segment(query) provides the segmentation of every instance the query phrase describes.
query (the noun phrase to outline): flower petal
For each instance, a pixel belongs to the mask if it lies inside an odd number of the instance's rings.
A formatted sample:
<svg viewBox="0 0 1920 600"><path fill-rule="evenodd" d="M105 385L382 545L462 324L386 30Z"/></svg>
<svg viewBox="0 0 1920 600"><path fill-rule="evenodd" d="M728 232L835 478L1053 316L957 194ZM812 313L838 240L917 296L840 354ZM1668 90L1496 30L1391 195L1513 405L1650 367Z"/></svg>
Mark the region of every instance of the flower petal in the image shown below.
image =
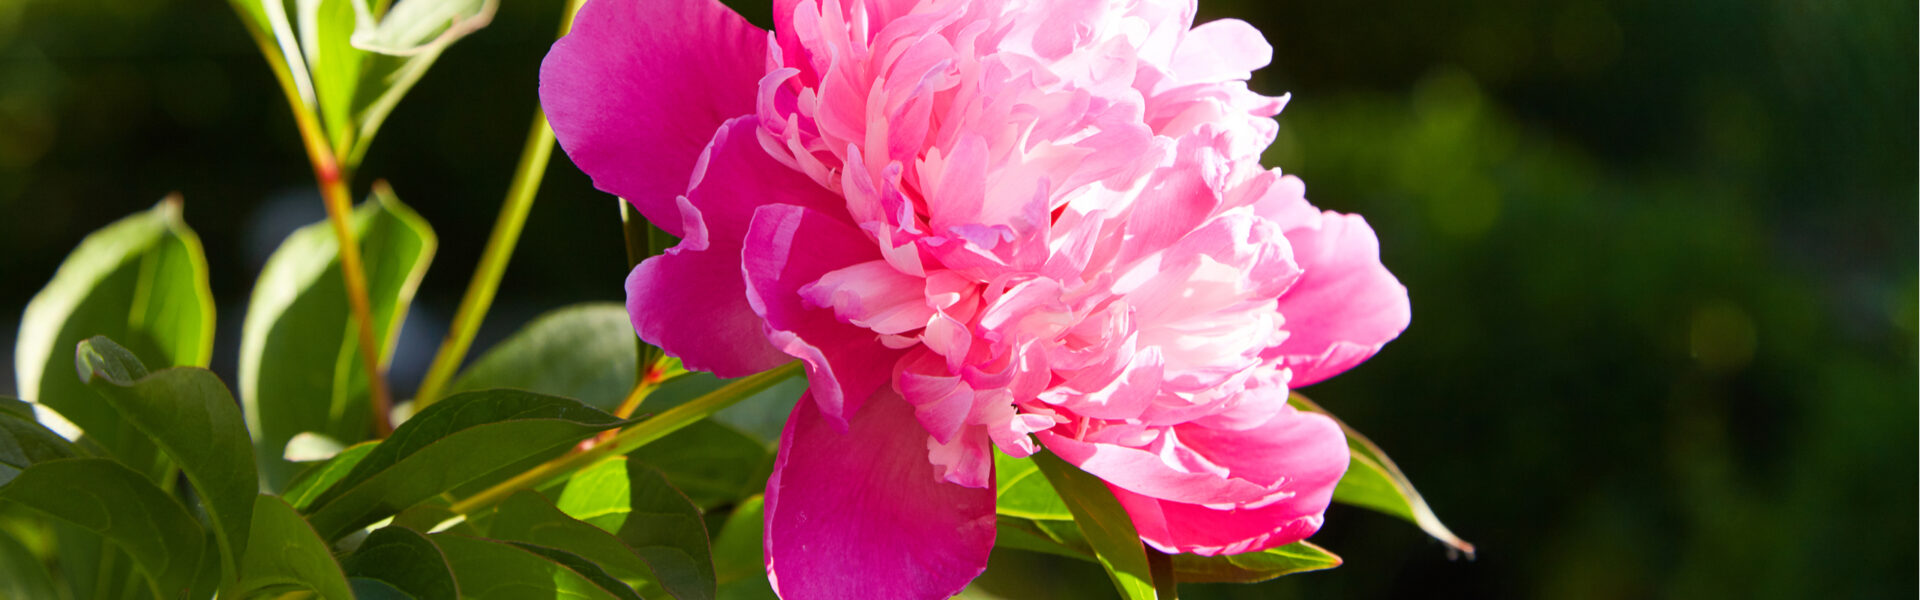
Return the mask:
<svg viewBox="0 0 1920 600"><path fill-rule="evenodd" d="M677 236L682 236L674 199L684 191L697 158L718 125L732 117L753 113L758 80L766 73L767 35L716 0L593 0L580 10L571 33L556 42L540 68L541 104L561 146L599 189L631 201L649 221Z"/></svg>
<svg viewBox="0 0 1920 600"><path fill-rule="evenodd" d="M883 392L852 416L844 434L823 418L815 402L803 397L788 420L766 496L767 522L765 540L767 571L776 591L786 600L861 598L949 598L984 570L995 537L994 492L989 476L986 488L967 488L940 480L927 457L927 434L916 421L910 406L896 395Z"/></svg>
<svg viewBox="0 0 1920 600"><path fill-rule="evenodd" d="M769 337L779 349L806 362L812 395L828 419L841 427L869 396L889 382L895 364L905 352L887 348L875 332L841 322L831 309L807 305L798 290L837 270L880 258L874 243L856 228L815 209L785 204L770 204L755 210L744 247L742 268L747 280L747 299L755 311L765 319Z"/></svg>
<svg viewBox="0 0 1920 600"><path fill-rule="evenodd" d="M1287 229L1286 235L1293 248L1294 259L1304 273L1278 300L1289 337L1271 352L1293 370L1291 385L1298 387L1321 381L1363 362L1408 327L1411 314L1407 290L1379 261L1377 237L1362 217L1329 212L1322 214L1317 225Z"/></svg>
<svg viewBox="0 0 1920 600"><path fill-rule="evenodd" d="M1320 526L1335 487L1347 468L1349 455L1344 436L1336 423L1321 414L1302 412L1289 408L1261 427L1243 431L1179 426L1181 444L1228 469L1234 476L1272 485L1275 492L1268 500L1228 508L1158 499L1109 484L1132 518L1143 539L1163 551L1215 555L1256 551L1296 542L1312 535Z"/></svg>

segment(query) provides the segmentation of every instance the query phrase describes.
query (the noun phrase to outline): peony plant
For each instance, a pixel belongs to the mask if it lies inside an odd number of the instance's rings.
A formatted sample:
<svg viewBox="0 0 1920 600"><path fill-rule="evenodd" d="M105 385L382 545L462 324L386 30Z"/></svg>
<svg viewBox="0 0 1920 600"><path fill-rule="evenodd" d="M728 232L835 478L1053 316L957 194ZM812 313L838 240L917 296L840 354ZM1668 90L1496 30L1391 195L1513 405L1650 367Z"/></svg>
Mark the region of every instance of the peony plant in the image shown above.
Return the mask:
<svg viewBox="0 0 1920 600"><path fill-rule="evenodd" d="M203 253L176 197L88 237L27 309L16 344L20 399L0 402L0 568L30 597L489 597L496 595L705 598L772 593L782 598L944 598L963 592L998 546L1097 562L1124 598L1172 597L1179 582L1254 581L1338 566L1339 557L1309 542L1333 501L1399 515L1468 554L1379 448L1294 391L1363 363L1409 326L1408 292L1379 260L1378 241L1364 218L1314 208L1300 179L1260 164L1286 101L1248 88L1273 51L1254 27L1232 18L1196 25L1192 0L775 0L770 33L714 0L592 0L573 4L537 81L541 108L494 233L428 376L410 397L392 395L384 376L397 332L436 246L433 230L382 181L357 210L349 202L359 161L385 116L446 47L491 20L495 3L467 0L383 2L232 0L284 88L330 217L290 236L260 274L245 320L237 398L208 365L215 319ZM468 358L555 142L600 190L621 198L631 264L625 304L564 307L469 362ZM753 414L776 425L756 438Z"/></svg>

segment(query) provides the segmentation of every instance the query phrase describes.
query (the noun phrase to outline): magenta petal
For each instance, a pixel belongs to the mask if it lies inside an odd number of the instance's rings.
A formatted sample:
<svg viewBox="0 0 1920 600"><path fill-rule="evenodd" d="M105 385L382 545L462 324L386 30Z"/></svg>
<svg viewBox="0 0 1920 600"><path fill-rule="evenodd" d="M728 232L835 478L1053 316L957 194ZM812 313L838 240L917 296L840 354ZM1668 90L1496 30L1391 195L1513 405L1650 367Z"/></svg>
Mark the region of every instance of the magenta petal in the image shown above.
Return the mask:
<svg viewBox="0 0 1920 600"><path fill-rule="evenodd" d="M990 482L986 488L967 488L940 480L927 457L927 435L917 422L909 405L894 394L879 394L849 420L845 434L824 420L815 403L803 397L789 418L766 494L766 566L774 588L784 600L864 598L945 599L957 593L984 570L995 537L994 492Z"/></svg>
<svg viewBox="0 0 1920 600"><path fill-rule="evenodd" d="M1278 300L1289 337L1269 354L1278 356L1294 371L1290 385L1298 387L1321 381L1363 362L1408 327L1411 314L1407 291L1379 260L1377 237L1360 216L1326 212L1318 222L1318 227L1304 226L1285 231L1302 275Z"/></svg>
<svg viewBox="0 0 1920 600"><path fill-rule="evenodd" d="M561 146L599 189L631 201L647 219L675 236L683 236L674 199L684 191L698 155L724 120L753 112L758 81L766 72L767 35L716 0L593 0L580 10L571 33L556 42L540 68L541 104Z"/></svg>
<svg viewBox="0 0 1920 600"><path fill-rule="evenodd" d="M1229 469L1233 475L1273 486L1273 495L1264 501L1229 507L1180 502L1146 496L1109 484L1133 519L1142 539L1164 551L1215 555L1257 551L1299 541L1313 534L1321 525L1334 488L1348 467L1349 451L1339 426L1323 415L1287 409L1263 426L1243 431L1179 427L1183 446Z"/></svg>
<svg viewBox="0 0 1920 600"><path fill-rule="evenodd" d="M771 204L755 209L743 252L743 271L748 281L748 302L764 318L775 346L806 363L811 392L826 417L837 425L844 424L867 398L890 381L896 363L905 352L885 347L874 331L840 322L832 309L805 305L800 289L839 269L881 258L872 240L853 226L817 210L786 204Z"/></svg>

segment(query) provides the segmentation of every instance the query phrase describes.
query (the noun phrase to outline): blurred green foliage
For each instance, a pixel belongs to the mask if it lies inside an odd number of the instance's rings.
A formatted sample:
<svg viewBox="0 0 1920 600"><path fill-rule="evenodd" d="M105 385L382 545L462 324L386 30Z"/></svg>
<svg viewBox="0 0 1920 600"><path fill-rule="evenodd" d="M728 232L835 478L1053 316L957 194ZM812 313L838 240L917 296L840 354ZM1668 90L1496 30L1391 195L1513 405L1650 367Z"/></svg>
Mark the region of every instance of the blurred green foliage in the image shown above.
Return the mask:
<svg viewBox="0 0 1920 600"><path fill-rule="evenodd" d="M1255 586L1185 585L1188 598L1472 596L1566 598L1912 598L1916 590L1916 360L1916 6L1899 0L1630 2L1626 0L1294 3L1204 0L1201 20L1230 16L1254 22L1276 46L1275 64L1257 76L1257 90L1296 93L1267 162L1303 177L1320 207L1364 214L1379 232L1384 260L1412 291L1414 325L1372 362L1306 392L1384 445L1452 528L1482 549L1477 562L1456 561L1404 522L1338 506L1315 541L1348 559L1343 567ZM264 63L225 3L182 0L0 0L0 305L0 328L15 331L20 310L84 233L181 190L187 219L205 239L221 310L214 368L231 381L246 290L279 238L322 214L290 115ZM561 11L558 0L505 2L491 26L451 49L395 112L362 169L357 191L384 177L442 234L443 252L423 285L394 364L397 389L410 390L471 273L535 105L536 71ZM564 160L555 161L479 348L544 310L579 300L618 299L625 263L614 204ZM1098 567L1004 551L973 593L1011 598L1111 595ZM742 9L764 26L765 2Z"/></svg>

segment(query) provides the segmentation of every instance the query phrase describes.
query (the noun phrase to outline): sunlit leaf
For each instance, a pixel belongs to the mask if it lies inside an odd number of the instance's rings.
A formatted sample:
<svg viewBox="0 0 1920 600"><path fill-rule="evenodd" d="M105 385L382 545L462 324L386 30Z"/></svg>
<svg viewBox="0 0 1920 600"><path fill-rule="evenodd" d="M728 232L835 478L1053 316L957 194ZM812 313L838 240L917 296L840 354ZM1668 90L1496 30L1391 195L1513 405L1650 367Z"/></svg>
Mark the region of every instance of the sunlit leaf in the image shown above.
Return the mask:
<svg viewBox="0 0 1920 600"><path fill-rule="evenodd" d="M996 512L1001 515L1037 520L1072 520L1073 516L1060 496L1030 458L1014 458L995 450L994 454L996 483Z"/></svg>
<svg viewBox="0 0 1920 600"><path fill-rule="evenodd" d="M589 303L560 308L537 318L475 360L448 388L448 394L496 388L511 388L577 399L604 410L613 411L635 386L635 337L625 307L615 303Z"/></svg>
<svg viewBox="0 0 1920 600"><path fill-rule="evenodd" d="M75 355L81 378L125 420L158 445L190 480L210 518L221 553L221 569L235 574L238 557L243 556L259 486L250 439L232 395L215 374L205 369L186 367L166 369L136 378L130 376L147 371L132 354L108 338L97 336L79 344Z"/></svg>
<svg viewBox="0 0 1920 600"><path fill-rule="evenodd" d="M764 496L755 495L741 502L727 518L714 538L712 545L719 599L772 599L777 598L766 577L764 562L764 530L765 516Z"/></svg>
<svg viewBox="0 0 1920 600"><path fill-rule="evenodd" d="M369 391L337 257L337 238L327 222L302 227L286 239L266 263L255 286L243 327L239 363L239 391L262 471L270 489L280 489L300 467L283 459L284 446L295 434L312 431L345 443L361 441L371 434ZM384 361L388 361L401 324L438 241L423 219L390 195L378 194L355 210L351 222L362 251L374 323Z"/></svg>
<svg viewBox="0 0 1920 600"><path fill-rule="evenodd" d="M203 530L187 510L143 475L107 458L79 458L41 462L24 471L0 491L0 501L11 501L92 532L108 540L125 553L147 574L155 595L173 597L189 590L195 583L204 543Z"/></svg>
<svg viewBox="0 0 1920 600"><path fill-rule="evenodd" d="M363 459L374 450L379 442L369 441L350 446L333 457L296 475L284 494L285 499L297 509L305 511L319 495L348 474Z"/></svg>
<svg viewBox="0 0 1920 600"><path fill-rule="evenodd" d="M1091 548L1123 597L1129 599L1152 599L1156 596L1143 546L1129 516L1102 480L1071 465L1049 452L1042 452L1032 456L1032 461L1062 498Z"/></svg>
<svg viewBox="0 0 1920 600"><path fill-rule="evenodd" d="M538 597L622 600L587 577L542 555L514 545L451 534L443 533L429 536L443 550L464 598L498 598L502 599Z"/></svg>
<svg viewBox="0 0 1920 600"><path fill-rule="evenodd" d="M1474 547L1454 534L1441 522L1397 465L1376 445L1366 437L1302 395L1294 393L1289 402L1299 409L1325 414L1339 424L1346 436L1350 450L1350 466L1334 491L1333 501L1363 507L1401 518L1415 524L1428 534L1469 557L1474 554Z"/></svg>
<svg viewBox="0 0 1920 600"><path fill-rule="evenodd" d="M713 598L716 592L716 579L709 538L699 507L673 487L662 472L632 458L603 462L583 470L570 479L557 505L562 511L575 518L612 532L644 559L666 592L681 600Z"/></svg>
<svg viewBox="0 0 1920 600"><path fill-rule="evenodd" d="M373 531L352 554L342 560L343 567L354 580L366 579L381 582L417 600L450 600L459 597L459 588L445 556L437 545L428 537L408 528L390 526ZM354 585L357 594L361 585L356 581Z"/></svg>
<svg viewBox="0 0 1920 600"><path fill-rule="evenodd" d="M512 390L492 390L452 396L415 415L369 453L352 470L312 503L311 521L329 539L398 512L417 503L539 455L562 451L598 432L628 423L573 400Z"/></svg>
<svg viewBox="0 0 1920 600"><path fill-rule="evenodd" d="M150 442L133 430L75 376L72 359L75 346L89 336L104 335L120 341L145 364L156 366L206 366L211 355L214 329L214 304L208 281L206 261L198 238L181 220L181 203L173 198L90 234L66 259L47 286L32 298L23 315L15 347L15 370L20 397L55 409L64 419L47 423L56 431L72 438L75 425L118 457L152 476L159 471L145 467L158 456Z"/></svg>
<svg viewBox="0 0 1920 600"><path fill-rule="evenodd" d="M257 496L253 512L252 538L247 545L248 549L241 561L240 581L232 588L243 592L279 586L296 586L311 591L328 600L352 600L354 596L340 565L336 562L327 545L292 506L279 498L263 494Z"/></svg>
<svg viewBox="0 0 1920 600"><path fill-rule="evenodd" d="M486 532L489 538L507 541L523 542L568 551L592 561L622 580L656 581L649 566L634 550L611 532L570 517L537 492L521 491L504 500L489 521Z"/></svg>

